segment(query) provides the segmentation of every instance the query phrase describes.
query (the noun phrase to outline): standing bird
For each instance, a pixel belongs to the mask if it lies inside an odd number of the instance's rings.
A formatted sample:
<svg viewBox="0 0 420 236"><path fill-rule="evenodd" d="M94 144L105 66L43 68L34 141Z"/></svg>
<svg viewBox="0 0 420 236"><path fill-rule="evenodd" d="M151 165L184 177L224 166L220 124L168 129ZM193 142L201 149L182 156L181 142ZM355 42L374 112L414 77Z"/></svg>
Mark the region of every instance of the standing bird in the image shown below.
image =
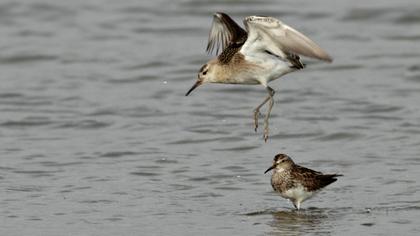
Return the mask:
<svg viewBox="0 0 420 236"><path fill-rule="evenodd" d="M292 201L295 208L299 210L302 202L312 197L316 193L326 186L336 181L338 176L343 176L339 174L324 174L295 164L291 158L285 154L277 154L274 158L273 165L267 169L264 173L274 169L271 179L271 184L274 190L280 193L281 196Z"/></svg>
<svg viewBox="0 0 420 236"><path fill-rule="evenodd" d="M263 105L269 102L269 106L264 121L264 140L267 141L269 132L268 123L269 118L273 104L274 90L268 86L269 82L278 78L290 72L304 68L305 66L300 60L299 55L315 58L329 62L332 62L332 58L314 42L304 35L291 27L276 19L271 17L259 16L248 16L243 21L246 31L242 28L226 14L219 12L214 15L213 22L210 30L207 48L207 52L210 53L215 50L217 55L220 49L223 50L217 58L211 60L202 66L198 74L198 78L196 82L186 94L187 97L195 88L204 83L245 84L261 84L267 89L268 95L261 104L256 107L254 111L254 128L257 132L259 111Z"/></svg>

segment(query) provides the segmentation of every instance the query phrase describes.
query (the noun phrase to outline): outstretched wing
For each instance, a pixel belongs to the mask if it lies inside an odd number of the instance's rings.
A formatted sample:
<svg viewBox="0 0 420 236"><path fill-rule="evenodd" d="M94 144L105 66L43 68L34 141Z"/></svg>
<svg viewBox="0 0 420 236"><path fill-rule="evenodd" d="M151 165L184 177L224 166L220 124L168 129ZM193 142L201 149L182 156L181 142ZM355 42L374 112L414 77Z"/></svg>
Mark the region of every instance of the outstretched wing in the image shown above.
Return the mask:
<svg viewBox="0 0 420 236"><path fill-rule="evenodd" d="M289 54L297 54L322 60L332 62L332 58L319 46L313 41L306 36L289 26L276 19L271 17L253 16L249 16L244 19L244 24L248 32L248 39L243 46L241 50L258 51L268 51L284 58L287 58Z"/></svg>
<svg viewBox="0 0 420 236"><path fill-rule="evenodd" d="M219 51L219 48L222 52L228 45L232 43L243 44L246 40L247 36L247 32L243 29L232 19L226 14L221 12L219 12L214 14L212 25L209 34L208 44L206 50L209 54L215 50L217 55Z"/></svg>

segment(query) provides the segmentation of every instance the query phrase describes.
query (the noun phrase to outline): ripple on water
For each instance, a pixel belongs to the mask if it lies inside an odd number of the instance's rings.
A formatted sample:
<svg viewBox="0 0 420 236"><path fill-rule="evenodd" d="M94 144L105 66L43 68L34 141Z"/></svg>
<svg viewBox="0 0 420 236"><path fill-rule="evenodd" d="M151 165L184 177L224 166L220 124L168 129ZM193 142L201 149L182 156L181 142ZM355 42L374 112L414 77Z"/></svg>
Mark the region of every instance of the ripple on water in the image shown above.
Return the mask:
<svg viewBox="0 0 420 236"><path fill-rule="evenodd" d="M229 132L225 130L221 129L217 129L210 127L210 125L207 126L209 127L203 127L203 124L197 126L193 126L186 128L186 131L199 134L201 133L205 133L209 135L212 134L217 134L224 135L229 134Z"/></svg>
<svg viewBox="0 0 420 236"><path fill-rule="evenodd" d="M364 108L364 113L388 113L402 110L403 108L404 107L398 106L396 106L384 104L371 104Z"/></svg>
<svg viewBox="0 0 420 236"><path fill-rule="evenodd" d="M283 132L270 136L270 139L293 139L308 138L312 138L320 136L324 134L323 131L316 131L316 132L298 133L299 132L289 133Z"/></svg>
<svg viewBox="0 0 420 236"><path fill-rule="evenodd" d="M49 118L45 117L28 117L21 120L13 120L7 121L0 123L0 127L1 126L9 128L19 128L34 127L45 126L49 125L53 123Z"/></svg>
<svg viewBox="0 0 420 236"><path fill-rule="evenodd" d="M118 202L114 200L100 199L95 200L97 199L93 200L83 200L79 201L79 203L84 204L111 204L116 202Z"/></svg>
<svg viewBox="0 0 420 236"><path fill-rule="evenodd" d="M20 186L15 186L7 187L6 190L10 191L27 192L43 192L45 189L46 188L42 186L30 185L22 185Z"/></svg>
<svg viewBox="0 0 420 236"><path fill-rule="evenodd" d="M16 66L23 63L33 63L38 62L53 61L58 59L58 57L53 55L35 54L30 54L26 55L18 55L6 56L0 57L0 64L5 64L16 65Z"/></svg>
<svg viewBox="0 0 420 236"><path fill-rule="evenodd" d="M207 182L213 180L209 177L191 177L187 180L194 182L205 182L205 181Z"/></svg>
<svg viewBox="0 0 420 236"><path fill-rule="evenodd" d="M80 191L92 189L92 187L90 186L77 186L69 185L65 185L63 190L57 191L62 194L66 193L79 192L80 192Z"/></svg>
<svg viewBox="0 0 420 236"><path fill-rule="evenodd" d="M169 184L170 185L168 186L176 191L185 191L190 190L195 188L195 187L191 185L177 184Z"/></svg>
<svg viewBox="0 0 420 236"><path fill-rule="evenodd" d="M125 218L119 217L112 217L108 218L104 218L105 222L106 221L114 222L121 221Z"/></svg>
<svg viewBox="0 0 420 236"><path fill-rule="evenodd" d="M220 187L215 187L214 189L218 190L227 191L234 191L243 190L243 188L230 186L222 186Z"/></svg>
<svg viewBox="0 0 420 236"><path fill-rule="evenodd" d="M191 168L189 167L191 166L182 166L184 167L180 167L174 170L170 171L170 173L174 174L178 174L185 173L189 172Z"/></svg>
<svg viewBox="0 0 420 236"><path fill-rule="evenodd" d="M367 42L371 40L371 38L366 36L355 34L342 33L334 36L334 39L340 40L340 41L344 40L352 42L358 41L361 42ZM328 67L324 68L326 69L330 68Z"/></svg>
<svg viewBox="0 0 420 236"><path fill-rule="evenodd" d="M162 27L148 26L144 26L133 30L133 32L138 33L145 34L149 33L152 34L168 36L168 34L174 34L179 35L180 33L187 34L198 34L197 32L201 31L202 27L187 27L189 26L181 27L177 26L169 27Z"/></svg>
<svg viewBox="0 0 420 236"><path fill-rule="evenodd" d="M23 108L27 111L33 111L35 110L31 110L38 106L48 106L53 104L53 102L51 102L55 99L52 97L41 95L33 96L29 96L18 93L2 93L0 98L3 98L0 100L0 104L4 105L8 105L11 107L2 109L5 111L20 112ZM48 112L54 112L50 110L49 110ZM38 111L40 110L36 110L34 111Z"/></svg>
<svg viewBox="0 0 420 236"><path fill-rule="evenodd" d="M99 156L105 158L120 158L126 156L140 155L142 153L127 151L110 151L112 152L108 152L100 154Z"/></svg>
<svg viewBox="0 0 420 236"><path fill-rule="evenodd" d="M394 118L398 119L398 117L396 116L389 116L394 112L400 111L404 108L402 106L398 106L385 104L376 104L363 101L358 101L350 100L345 102L348 104L337 109L340 111L354 114L358 113L364 115L361 117L371 117L375 118L375 116L381 116L379 118L380 120L382 116L384 119L388 118L392 119ZM380 114L385 113L385 116Z"/></svg>
<svg viewBox="0 0 420 236"><path fill-rule="evenodd" d="M297 116L293 117L293 120L312 121L335 121L339 120L339 118L335 116Z"/></svg>
<svg viewBox="0 0 420 236"><path fill-rule="evenodd" d="M363 135L358 133L344 132L336 132L334 133L328 134L318 138L316 138L316 140L323 141L330 141L347 140L354 140L363 137Z"/></svg>
<svg viewBox="0 0 420 236"><path fill-rule="evenodd" d="M363 116L358 117L358 118L366 120L368 119L371 120L375 120L392 121L399 121L403 120L403 118L395 116L378 115L365 115Z"/></svg>
<svg viewBox="0 0 420 236"><path fill-rule="evenodd" d="M314 20L326 18L331 17L331 13L325 12L318 12L312 11L310 12L305 13L301 16L304 18L308 20Z"/></svg>
<svg viewBox="0 0 420 236"><path fill-rule="evenodd" d="M24 95L20 93L10 92L6 92L4 93L0 93L0 97L1 99L16 98L20 98L24 97Z"/></svg>
<svg viewBox="0 0 420 236"><path fill-rule="evenodd" d="M82 165L86 163L84 162L77 161L71 162L60 162L62 163L51 161L40 161L39 164L46 167L64 167L69 166Z"/></svg>
<svg viewBox="0 0 420 236"><path fill-rule="evenodd" d="M155 163L160 164L158 165L163 164L165 165L166 164L176 164L179 162L176 160L171 160L164 158L162 158L155 161Z"/></svg>
<svg viewBox="0 0 420 236"><path fill-rule="evenodd" d="M156 69L165 68L171 66L171 63L169 63L166 61L149 61L145 63L128 66L126 66L122 69L132 70L136 70L151 69L155 70Z"/></svg>
<svg viewBox="0 0 420 236"><path fill-rule="evenodd" d="M416 65L412 65L408 67L405 74L405 78L410 81L416 82L420 82L420 66Z"/></svg>
<svg viewBox="0 0 420 236"><path fill-rule="evenodd" d="M386 39L394 41L416 41L420 40L420 35L416 34L412 35L396 35L383 37Z"/></svg>
<svg viewBox="0 0 420 236"><path fill-rule="evenodd" d="M416 167L420 165L418 152L420 131L419 112L416 106L420 82L419 51L415 50L420 33L411 30L419 21L418 8L416 1L369 3L359 6L312 1L306 8L298 7L300 3L291 1L280 10L278 2L239 0L204 1L186 0L176 4L172 1L114 1L110 4L103 4L99 1L67 1L37 0L46 4L31 4L35 1L0 3L0 23L3 27L4 52L0 55L3 89L0 93L0 133L5 140L0 165L0 179L5 190L0 201L4 206L5 234L18 234L20 222L41 231L44 225L54 225L50 234L62 234L62 228L70 232L86 225L136 225L141 232L158 228L164 233L181 235L187 230L236 235L242 231L252 235L318 234L325 235L348 231L380 234L417 229L415 220L420 210ZM261 87L234 86L208 87L208 91L183 99L186 91L192 84L198 69L208 58L202 51L211 21L211 10L224 9L240 22L242 17L251 14L273 15L312 32L338 59L332 64L314 63L309 75L316 80L285 80L276 82L281 88L281 95L275 101L281 105L300 108L303 112L285 114L274 111L272 119L290 122L291 126L280 132L273 132L272 142L264 143L259 133L251 133L251 110L256 99L264 99L265 93ZM267 163L255 164L278 145L290 152L300 152L309 157L314 148L325 156L306 161L347 175L330 189L330 193L314 200L312 205L351 206L347 208L307 208L298 212L272 192L267 175L263 175ZM96 227L96 234L109 235L106 227ZM356 147L356 158L348 158L348 151ZM339 72L349 82L332 79ZM175 45L172 38L182 38ZM153 218L169 220L167 224ZM351 34L361 25L360 32ZM366 46L353 51L354 46ZM277 208L265 210L268 205Z"/></svg>
<svg viewBox="0 0 420 236"><path fill-rule="evenodd" d="M53 176L57 173L60 173L64 171L54 171L36 170L15 170L14 173L21 174L30 175L30 176L35 178L40 177L48 177Z"/></svg>
<svg viewBox="0 0 420 236"><path fill-rule="evenodd" d="M324 69L326 71L331 71L354 70L361 69L365 67L363 64L347 64L343 65L339 65L329 66Z"/></svg>
<svg viewBox="0 0 420 236"><path fill-rule="evenodd" d="M249 170L242 166L233 165L231 166L227 166L220 169L222 169L229 170L233 172L248 172Z"/></svg>
<svg viewBox="0 0 420 236"><path fill-rule="evenodd" d="M395 23L400 24L405 24L403 25L410 24L415 24L420 23L420 18L419 11L420 13L420 8L411 8L403 11L401 11L401 15L395 19Z"/></svg>
<svg viewBox="0 0 420 236"><path fill-rule="evenodd" d="M137 171L133 172L130 172L130 175L139 176L149 177L158 176L161 174L152 172L141 171Z"/></svg>
<svg viewBox="0 0 420 236"><path fill-rule="evenodd" d="M112 122L107 122L90 119L84 119L86 120L73 121L69 121L63 122L59 125L56 126L56 128L69 129L99 129L111 126L114 123Z"/></svg>
<svg viewBox="0 0 420 236"><path fill-rule="evenodd" d="M354 8L349 10L341 20L346 21L361 21L365 22L371 20L376 20L392 12L392 9L378 8Z"/></svg>
<svg viewBox="0 0 420 236"><path fill-rule="evenodd" d="M124 78L113 79L109 79L108 82L112 84L124 84L137 83L149 81L155 81L160 80L161 77L158 77L154 75L146 75L142 74L142 75L132 77Z"/></svg>
<svg viewBox="0 0 420 236"><path fill-rule="evenodd" d="M213 148L210 150L216 151L220 151L224 152L225 151L230 151L235 152L246 151L255 149L259 147L258 145L242 145L240 146L235 147L219 148Z"/></svg>
<svg viewBox="0 0 420 236"><path fill-rule="evenodd" d="M174 145L185 144L192 144L196 143L196 144L200 143L217 142L236 142L242 140L244 140L244 138L240 137L223 137L219 138L201 138L203 139L192 138L184 139L176 141L167 142L166 144Z"/></svg>
<svg viewBox="0 0 420 236"><path fill-rule="evenodd" d="M205 192L192 196L194 198L210 198L223 197L224 195L219 193L209 192Z"/></svg>

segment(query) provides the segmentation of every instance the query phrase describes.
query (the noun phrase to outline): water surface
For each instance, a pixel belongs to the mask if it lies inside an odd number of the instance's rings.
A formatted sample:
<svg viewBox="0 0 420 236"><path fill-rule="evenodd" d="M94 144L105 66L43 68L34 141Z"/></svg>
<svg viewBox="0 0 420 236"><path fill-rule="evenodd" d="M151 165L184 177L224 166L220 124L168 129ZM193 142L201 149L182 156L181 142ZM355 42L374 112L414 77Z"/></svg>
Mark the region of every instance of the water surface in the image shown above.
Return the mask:
<svg viewBox="0 0 420 236"><path fill-rule="evenodd" d="M308 1L102 1L0 0L0 82L0 127L1 147L0 170L0 235L305 235L380 235L389 234L418 235L420 231L420 186L418 182L420 162L420 57L419 2L414 0L365 2ZM271 121L271 137L268 143L263 142L262 133L253 131L252 110L267 94L261 86L207 85L200 87L188 97L183 96L193 83L200 66L212 57L204 53L211 20L211 13L224 10L240 22L243 17L257 14L277 17L313 38L335 58L334 63L328 64L306 59L307 69L285 76L271 84L277 91ZM288 153L298 163L321 171L343 173L343 177L303 205L304 211L294 212L291 204L273 192L264 171L278 152Z"/></svg>

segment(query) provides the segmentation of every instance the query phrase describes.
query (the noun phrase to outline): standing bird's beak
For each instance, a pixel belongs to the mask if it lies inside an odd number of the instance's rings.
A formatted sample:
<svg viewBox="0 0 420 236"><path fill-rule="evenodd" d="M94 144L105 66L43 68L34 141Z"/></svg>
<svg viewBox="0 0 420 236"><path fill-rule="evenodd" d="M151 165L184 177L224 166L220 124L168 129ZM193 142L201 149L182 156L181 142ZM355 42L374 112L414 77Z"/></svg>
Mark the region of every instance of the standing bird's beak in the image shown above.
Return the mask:
<svg viewBox="0 0 420 236"><path fill-rule="evenodd" d="M202 81L201 80L197 80L196 82L185 95L186 96L187 96L196 88L202 84Z"/></svg>
<svg viewBox="0 0 420 236"><path fill-rule="evenodd" d="M264 173L265 174L276 167L276 166L274 163L272 166L267 169Z"/></svg>

